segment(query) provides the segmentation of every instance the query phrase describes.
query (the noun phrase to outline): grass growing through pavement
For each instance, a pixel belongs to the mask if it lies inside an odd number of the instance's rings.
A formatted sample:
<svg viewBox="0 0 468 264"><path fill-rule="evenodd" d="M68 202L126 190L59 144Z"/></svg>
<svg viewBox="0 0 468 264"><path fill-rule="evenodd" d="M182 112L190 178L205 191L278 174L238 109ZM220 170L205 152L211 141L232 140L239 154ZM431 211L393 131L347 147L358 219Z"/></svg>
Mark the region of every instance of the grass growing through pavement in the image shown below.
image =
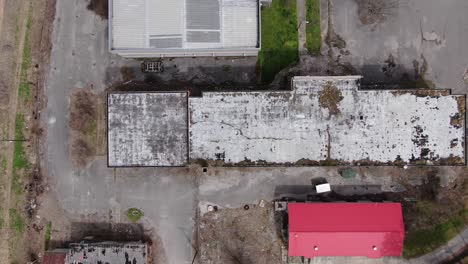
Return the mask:
<svg viewBox="0 0 468 264"><path fill-rule="evenodd" d="M320 25L321 21L320 16L320 0L307 0L306 3L307 8L306 9L306 19L309 23L306 26L306 44L307 48L312 55L320 55L321 41L322 43L321 36L321 29Z"/></svg>
<svg viewBox="0 0 468 264"><path fill-rule="evenodd" d="M45 233L45 239L44 237L45 243L45 250L48 250L50 241L51 240L52 224L51 222L48 222L46 226Z"/></svg>
<svg viewBox="0 0 468 264"><path fill-rule="evenodd" d="M297 17L296 0L275 0L270 7L262 8L262 12L261 21L262 25L261 34L262 42L258 60L261 76L262 83L270 83L278 72L289 65L298 61L298 44Z"/></svg>
<svg viewBox="0 0 468 264"><path fill-rule="evenodd" d="M415 257L428 253L445 244L451 239L453 238L463 229L467 222L468 210L462 210L462 211L448 219L434 226L433 228L421 229L407 232L405 240L403 252L403 256L408 258Z"/></svg>
<svg viewBox="0 0 468 264"><path fill-rule="evenodd" d="M127 210L126 213L127 218L132 222L136 222L141 219L144 215L143 211L137 208L131 208Z"/></svg>

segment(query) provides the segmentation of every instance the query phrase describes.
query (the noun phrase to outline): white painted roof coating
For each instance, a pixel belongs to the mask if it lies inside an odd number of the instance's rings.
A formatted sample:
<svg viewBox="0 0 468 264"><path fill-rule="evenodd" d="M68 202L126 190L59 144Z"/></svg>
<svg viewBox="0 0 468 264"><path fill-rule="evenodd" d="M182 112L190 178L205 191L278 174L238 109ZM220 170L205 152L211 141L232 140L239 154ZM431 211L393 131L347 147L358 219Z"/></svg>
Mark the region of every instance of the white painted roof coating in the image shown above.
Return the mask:
<svg viewBox="0 0 468 264"><path fill-rule="evenodd" d="M464 149L464 120L461 127L453 125L451 119L460 115L463 121L465 114L458 105L460 100L464 106L465 96L445 95L422 96L408 91L358 91L360 77L350 77L294 77L292 83L293 91L253 92L207 92L200 98L189 98L190 124L190 159L221 160L226 163L254 162L281 164L293 164L301 161L316 161L333 160L343 164L370 163L379 164L396 162L413 163L424 160L428 164L444 163L444 159L450 159L449 164L461 164L465 162ZM338 114L331 114L329 108L322 106L319 100L325 87L334 86L339 91L341 99L337 104Z"/></svg>
<svg viewBox="0 0 468 264"><path fill-rule="evenodd" d="M108 165L112 167L126 166L181 166L186 165L188 159L187 142L188 138L187 115L187 93L183 92L165 93L113 93L108 95Z"/></svg>
<svg viewBox="0 0 468 264"><path fill-rule="evenodd" d="M258 48L259 16L258 12L259 4L258 0L121 0L110 0L111 15L110 19L111 35L111 49L139 49L178 49L183 50L237 48Z"/></svg>

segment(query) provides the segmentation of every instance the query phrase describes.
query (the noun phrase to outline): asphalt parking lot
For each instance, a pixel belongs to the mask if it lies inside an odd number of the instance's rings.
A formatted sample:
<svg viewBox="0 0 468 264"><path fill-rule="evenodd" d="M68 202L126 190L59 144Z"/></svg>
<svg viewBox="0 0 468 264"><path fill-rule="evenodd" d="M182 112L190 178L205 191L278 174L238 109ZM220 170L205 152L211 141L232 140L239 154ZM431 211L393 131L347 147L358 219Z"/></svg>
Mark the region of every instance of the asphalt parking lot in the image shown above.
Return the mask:
<svg viewBox="0 0 468 264"><path fill-rule="evenodd" d="M145 76L139 72L140 62L119 57L109 53L107 43L107 22L86 9L86 1L74 1L58 0L54 29L50 71L46 85L47 107L43 122L47 128L47 139L44 164L47 171L52 192L69 219L93 222L126 222L124 211L132 206L144 210L143 226L154 234L153 241L161 241L156 254L161 263L178 264L191 263L195 252L193 244L197 210L209 203L228 208L257 203L262 199L269 201L275 198L275 188L279 185L309 185L313 177L325 177L332 185L377 184L388 190L392 184L392 175L400 173L402 169L388 167L362 168L359 177L345 181L338 173L337 168L326 167L262 168L209 168L205 174L200 167L178 168L108 168L106 157L97 157L86 169L76 169L69 160L68 113L68 100L71 89L89 87L99 92L124 79L121 73L122 66L134 69L135 79L144 80ZM440 5L441 14L434 14L424 7L425 0L412 1L408 11L402 7L400 17L393 18L389 24L374 32L357 26L352 10L356 8L352 0L346 0L339 8L336 3L334 19L335 30L345 38L351 54L346 59L357 65L364 65L364 61L382 63L391 52L401 64L411 67L413 58L420 59L422 53L430 66L425 76L439 87L452 87L459 93L467 91L467 84L463 82L463 73L468 68L467 51L459 43L468 43L467 34L461 30L466 26L466 19L462 20L467 4L462 0L448 9L444 4L433 1L435 5ZM249 85L255 82L255 57L230 60L185 58L166 61L166 72L158 77L164 81L185 80L195 83L223 84L235 78L236 83ZM444 46L421 42L418 19L424 22L424 32L434 32L439 36L445 36ZM402 263L402 259L371 260L355 258L356 263ZM318 258L312 263L341 263L342 259ZM450 168L441 171L442 181L450 181ZM390 32L404 32L401 37ZM406 28L404 21L415 26ZM413 173L414 181L418 181L418 175ZM362 45L363 38L369 45ZM445 23L447 27L437 28ZM412 13L419 14L417 19Z"/></svg>
<svg viewBox="0 0 468 264"><path fill-rule="evenodd" d="M446 2L434 0L407 0L373 1L377 3L387 2L384 18L374 23L367 21L365 25L360 19L358 12L359 7L356 0L332 0L332 22L334 30L345 42L344 52L340 57L343 62L348 62L370 79L391 81L401 79L403 74L413 76L416 72L436 88L451 88L455 94L468 94L468 50L466 45L468 38L466 31L468 21L465 15L468 11L468 2L463 0L453 0Z"/></svg>

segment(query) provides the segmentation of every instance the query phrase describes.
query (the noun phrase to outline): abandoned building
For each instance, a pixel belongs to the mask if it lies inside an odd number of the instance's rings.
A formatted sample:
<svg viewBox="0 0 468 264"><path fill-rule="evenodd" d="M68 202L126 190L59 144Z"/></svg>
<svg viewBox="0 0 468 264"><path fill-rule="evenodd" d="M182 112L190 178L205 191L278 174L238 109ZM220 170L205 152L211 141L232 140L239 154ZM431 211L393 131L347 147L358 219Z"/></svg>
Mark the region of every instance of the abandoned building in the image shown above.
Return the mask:
<svg viewBox="0 0 468 264"><path fill-rule="evenodd" d="M116 53L124 57L184 57L207 56L256 56L260 49L260 0L174 0L170 1L160 0L109 0L109 48L111 52Z"/></svg>
<svg viewBox="0 0 468 264"><path fill-rule="evenodd" d="M386 256L401 256L402 252L405 233L401 203L288 203L288 227L289 231L288 240L288 256L293 256L310 258L321 256L366 256L372 258L378 258Z"/></svg>
<svg viewBox="0 0 468 264"><path fill-rule="evenodd" d="M108 95L108 166L182 166L187 164L188 156L187 94L183 93L171 93L116 93Z"/></svg>
<svg viewBox="0 0 468 264"><path fill-rule="evenodd" d="M110 94L108 100L109 166L182 166L199 160L225 165L349 165L398 165L402 164L449 165L465 165L465 95L451 95L449 90L359 90L361 76L341 77L293 77L291 91L219 92L204 92L201 97L189 97L186 92L166 93L142 93Z"/></svg>
<svg viewBox="0 0 468 264"><path fill-rule="evenodd" d="M44 252L43 264L88 264L103 263L101 264L110 263L121 263L144 264L148 263L147 256L148 258L148 252L147 245L139 242L126 243L108 242L104 242L100 243L93 243L89 244L85 243L74 243L70 244L68 249L58 249Z"/></svg>

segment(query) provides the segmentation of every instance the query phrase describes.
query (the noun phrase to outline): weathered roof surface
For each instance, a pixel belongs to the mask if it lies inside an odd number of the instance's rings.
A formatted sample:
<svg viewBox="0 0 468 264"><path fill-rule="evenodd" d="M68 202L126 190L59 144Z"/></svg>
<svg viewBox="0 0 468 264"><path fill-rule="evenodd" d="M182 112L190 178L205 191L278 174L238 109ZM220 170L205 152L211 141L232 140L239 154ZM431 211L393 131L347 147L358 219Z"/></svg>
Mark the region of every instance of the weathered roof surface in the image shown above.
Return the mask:
<svg viewBox="0 0 468 264"><path fill-rule="evenodd" d="M293 91L246 92L214 92L204 93L202 98L189 98L190 124L190 159L222 160L226 163L236 164L242 162L253 163L257 162L282 164L287 163L313 164L317 162L327 160L342 164L361 163L379 164L424 162L428 164L464 164L465 97L460 95L449 95L446 90L440 92L434 91L421 92L409 91L358 91L360 76L349 77L294 77L292 83Z"/></svg>
<svg viewBox="0 0 468 264"><path fill-rule="evenodd" d="M117 49L200 49L245 48L254 48L258 47L259 17L258 10L259 4L258 0L130 0L112 0L110 5L112 16L110 20L112 48Z"/></svg>
<svg viewBox="0 0 468 264"><path fill-rule="evenodd" d="M365 256L375 258L386 256L401 256L405 232L401 204L397 203L288 203L289 244L288 256L304 256L309 258L319 256Z"/></svg>
<svg viewBox="0 0 468 264"><path fill-rule="evenodd" d="M186 92L169 93L114 93L108 95L108 160L109 166L182 166L186 164L188 159L187 142L188 138L187 115L187 96Z"/></svg>
<svg viewBox="0 0 468 264"><path fill-rule="evenodd" d="M147 264L147 257L148 253L146 244L140 243L126 243L104 242L106 243L84 244L72 244L69 246L69 250L66 257L66 264L77 264L75 263L90 264L102 263L123 264L131 263L134 264Z"/></svg>
<svg viewBox="0 0 468 264"><path fill-rule="evenodd" d="M46 251L44 254L43 261L42 259L42 264L65 264L66 252L64 251L57 252L51 251Z"/></svg>

